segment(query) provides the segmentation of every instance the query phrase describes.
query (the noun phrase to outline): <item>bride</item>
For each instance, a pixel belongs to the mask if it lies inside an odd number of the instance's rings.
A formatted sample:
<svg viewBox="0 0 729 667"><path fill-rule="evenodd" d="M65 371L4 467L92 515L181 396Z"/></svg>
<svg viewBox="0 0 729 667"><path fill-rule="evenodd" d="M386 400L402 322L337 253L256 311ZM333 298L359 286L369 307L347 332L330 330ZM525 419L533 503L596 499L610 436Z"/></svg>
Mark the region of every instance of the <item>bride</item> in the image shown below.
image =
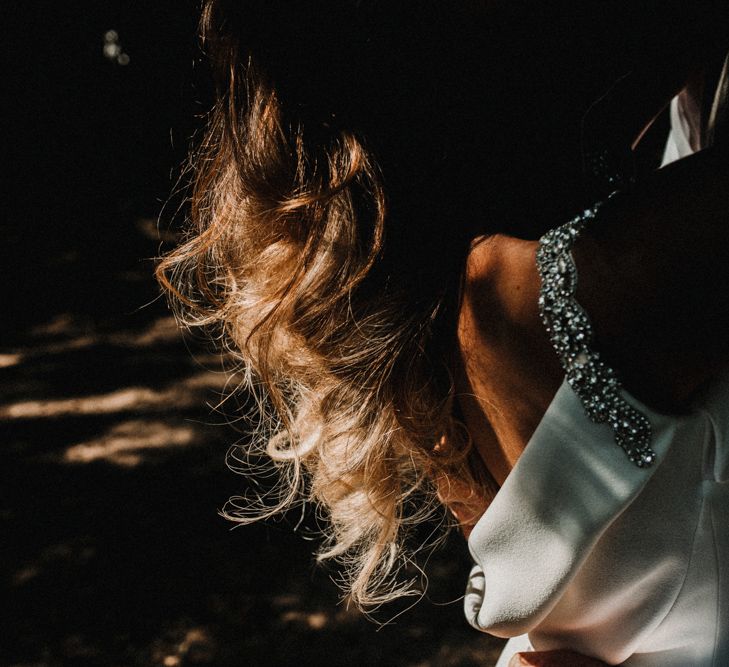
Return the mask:
<svg viewBox="0 0 729 667"><path fill-rule="evenodd" d="M211 326L241 360L247 388L259 397L262 418L244 458L271 462L281 475L278 487L231 506L230 517L243 523L279 512L304 499L318 503L330 521L322 557L342 558L348 566L347 593L361 607L412 592L393 577L410 556L412 529L444 503L464 527L475 563L465 597L466 616L475 627L512 639L503 657L529 664L713 665L729 660L728 490L729 346L720 332L729 321L727 228L729 173L721 115L722 89L714 70L729 46L726 7L708 1L690 11L681 3L516 2L460 3L300 2L209 0L203 8L203 33L218 85L206 137L193 160L196 176L187 241L161 262L158 274L187 324ZM657 171L630 151L665 104L686 85L672 144L699 152Z"/></svg>

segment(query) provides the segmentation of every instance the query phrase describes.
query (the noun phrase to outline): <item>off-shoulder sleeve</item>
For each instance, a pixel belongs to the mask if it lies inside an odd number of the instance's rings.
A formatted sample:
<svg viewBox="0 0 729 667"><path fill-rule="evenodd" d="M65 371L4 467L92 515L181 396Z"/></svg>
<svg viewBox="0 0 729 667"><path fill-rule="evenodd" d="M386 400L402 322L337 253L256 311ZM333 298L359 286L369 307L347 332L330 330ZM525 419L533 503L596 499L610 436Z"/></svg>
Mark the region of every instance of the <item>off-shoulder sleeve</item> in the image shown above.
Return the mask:
<svg viewBox="0 0 729 667"><path fill-rule="evenodd" d="M596 542L613 521L632 501L659 467L673 437L674 420L650 413L657 462L649 468L639 468L628 461L623 450L615 444L610 426L595 424L586 417L579 399L564 381L518 462L493 502L474 529L469 540L469 548L475 563L470 575L464 603L466 617L475 628L503 637L511 637L528 632L540 623L557 602ZM624 393L624 397L640 409L645 408Z"/></svg>

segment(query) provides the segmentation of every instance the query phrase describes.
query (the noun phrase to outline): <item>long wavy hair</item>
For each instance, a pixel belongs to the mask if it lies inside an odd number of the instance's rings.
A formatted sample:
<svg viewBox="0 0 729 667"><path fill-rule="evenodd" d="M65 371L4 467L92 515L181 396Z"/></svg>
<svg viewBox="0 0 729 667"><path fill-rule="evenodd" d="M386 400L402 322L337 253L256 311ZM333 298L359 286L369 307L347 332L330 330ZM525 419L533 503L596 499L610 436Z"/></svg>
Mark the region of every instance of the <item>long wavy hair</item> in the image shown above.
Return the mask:
<svg viewBox="0 0 729 667"><path fill-rule="evenodd" d="M268 490L232 500L223 511L233 521L245 523L277 514L304 500L314 502L327 518L321 558L337 558L345 562L345 588L357 606L376 604L413 591L413 581L399 581L394 575L412 556L405 544L412 529L439 510L433 479L457 479L476 493L489 494L488 482L474 470L469 436L454 414L457 312L468 239L464 223L466 194L463 179L475 157L453 151L460 128L444 124L444 104L458 104L458 96L442 93L450 71L432 49L394 29L388 33L371 15L381 2L317 2L317 12L300 3L206 1L201 22L204 47L216 74L217 94L204 138L190 160L194 173L186 239L161 261L156 272L184 325L207 327L218 335L243 371L242 392L257 397L257 424L246 444L233 451L235 462L248 461L248 472L255 476L273 464L279 482ZM440 25L441 15L424 17L419 25Z"/></svg>

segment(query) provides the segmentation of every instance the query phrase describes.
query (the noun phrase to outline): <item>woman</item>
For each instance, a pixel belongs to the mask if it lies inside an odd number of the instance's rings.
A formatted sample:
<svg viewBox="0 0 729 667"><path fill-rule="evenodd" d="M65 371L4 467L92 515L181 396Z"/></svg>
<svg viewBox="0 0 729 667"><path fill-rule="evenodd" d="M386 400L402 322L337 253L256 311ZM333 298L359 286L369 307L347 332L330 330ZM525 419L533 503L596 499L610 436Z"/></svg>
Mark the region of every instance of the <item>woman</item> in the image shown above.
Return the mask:
<svg viewBox="0 0 729 667"><path fill-rule="evenodd" d="M540 243L498 239L471 258L475 297L464 305L464 339L472 341L465 369L478 398L470 426L482 421L480 448L493 471L509 470L496 499L473 530L469 542L475 565L465 610L472 625L506 637L528 632L532 645L544 648L568 646L616 665L720 665L727 660L726 512L729 508L726 427L728 392L725 341L716 339L729 321L724 289L728 276L721 256L729 188L726 152L716 149L667 169L628 196L616 197L596 215L578 218L578 229L570 224L545 236ZM543 357L538 349L538 319L545 323L566 375L544 412L538 402L549 375L532 370ZM518 339L507 341L480 315L484 270L502 286L501 305ZM503 378L490 379L474 349L500 353ZM507 290L517 284L527 295L541 273L541 286L530 300ZM619 368L628 393L618 387L612 368ZM563 242L573 252L553 250ZM511 651L529 642L511 641Z"/></svg>
<svg viewBox="0 0 729 667"><path fill-rule="evenodd" d="M325 508L331 527L322 557L343 557L349 565L348 591L358 605L374 604L411 591L391 578L409 554L402 546L408 531L435 510L438 494L470 527L494 498L470 539L478 564L466 599L475 625L504 635L537 628L564 588L535 587L534 604L521 605L522 588L494 596L478 586L489 579L489 566L478 559L495 544L514 545L492 531L506 497L520 510L529 494L512 493L511 467L543 448L526 445L560 396L563 373L540 317L535 240L614 187L629 183L632 176L584 178L583 161L611 172L614 160L695 70L723 47L722 8L708 7L697 19L675 2L637 9L626 3L470 3L446 8L433 1L411 7L375 2L286 3L210 1L202 20L218 83L218 102L196 164L190 240L162 262L159 276L185 307L186 322L216 326L243 362L248 388L261 391L262 424L258 442L283 475L283 483L231 513L245 522L280 511L305 497ZM669 172L603 207L599 233L586 232L575 250L583 293L579 297L595 321L596 343L636 396L655 408L683 409L728 355L722 345L666 318L671 299L651 301L647 295L674 294L678 277L685 292L677 318L693 317L702 332L725 313L717 304L703 321L691 308L697 294L719 296L724 283L722 256L710 261L703 280L685 283L709 248L720 248L726 186L721 158L708 156ZM577 649L613 661L617 652L591 640L601 629L565 623L544 639L544 648ZM649 438L625 448L631 459L652 465L655 446ZM516 622L506 629L486 617L490 600ZM673 213L680 203L695 232L689 238ZM673 265L689 267L664 288L660 281ZM641 345L638 324L653 327L651 345ZM654 232L660 222L666 244L682 252L665 253ZM683 196L695 181L700 181L693 201ZM620 650L635 652L636 646L616 638ZM701 343L701 354L677 354ZM615 122L609 110L631 111ZM554 557L576 567L580 559ZM613 277L625 258L628 270Z"/></svg>

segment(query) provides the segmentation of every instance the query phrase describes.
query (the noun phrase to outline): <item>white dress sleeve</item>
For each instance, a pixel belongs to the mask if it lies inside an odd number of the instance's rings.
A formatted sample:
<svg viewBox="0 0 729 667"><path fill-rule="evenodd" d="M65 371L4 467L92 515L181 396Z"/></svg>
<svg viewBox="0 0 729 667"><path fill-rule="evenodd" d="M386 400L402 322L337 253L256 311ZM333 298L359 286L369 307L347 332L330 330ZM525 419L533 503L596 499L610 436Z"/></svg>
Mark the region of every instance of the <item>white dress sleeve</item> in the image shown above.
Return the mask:
<svg viewBox="0 0 729 667"><path fill-rule="evenodd" d="M466 617L475 628L506 638L526 634L535 650L568 648L610 663L644 667L729 666L729 520L729 484L713 476L719 461L716 433L720 423L703 406L682 417L659 415L623 392L623 396L650 418L657 464L641 469L627 462L624 452L614 443L609 426L589 421L577 396L565 381L558 392L521 458L470 536L469 546L474 562L464 602ZM723 391L717 387L716 404L722 404L723 426L729 425L729 383L726 379Z"/></svg>
<svg viewBox="0 0 729 667"><path fill-rule="evenodd" d="M605 531L635 498L659 467L639 468L629 463L622 450L611 441L612 433L607 425L594 423L585 416L582 404L568 384L564 382L511 474L470 536L469 547L476 564L471 573L465 601L467 619L476 627L501 637L511 637L531 631L542 622L562 596L587 556ZM659 461L670 445L674 431L671 420L664 420L661 431L654 435L654 446Z"/></svg>

